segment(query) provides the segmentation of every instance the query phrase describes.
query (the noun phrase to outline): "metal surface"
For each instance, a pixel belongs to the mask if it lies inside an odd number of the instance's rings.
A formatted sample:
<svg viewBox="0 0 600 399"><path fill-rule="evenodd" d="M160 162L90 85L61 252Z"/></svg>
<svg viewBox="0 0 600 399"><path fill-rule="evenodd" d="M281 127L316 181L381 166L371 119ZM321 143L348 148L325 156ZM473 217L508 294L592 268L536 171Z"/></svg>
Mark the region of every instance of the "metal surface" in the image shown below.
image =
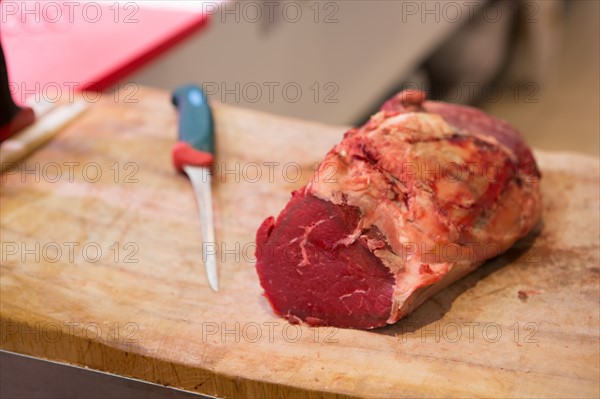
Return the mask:
<svg viewBox="0 0 600 399"><path fill-rule="evenodd" d="M211 177L209 167L198 167L186 165L184 169L192 183L195 193L200 213L203 244L203 255L208 281L210 286L214 291L218 291L217 261L216 252L217 247L215 239L213 215L211 189Z"/></svg>
<svg viewBox="0 0 600 399"><path fill-rule="evenodd" d="M121 377L116 375L78 367L72 365L44 360L5 351L0 351L0 398L53 399L57 398L70 399L94 399L98 398L107 399L152 399L156 398L185 399L210 399L210 397L129 378Z"/></svg>

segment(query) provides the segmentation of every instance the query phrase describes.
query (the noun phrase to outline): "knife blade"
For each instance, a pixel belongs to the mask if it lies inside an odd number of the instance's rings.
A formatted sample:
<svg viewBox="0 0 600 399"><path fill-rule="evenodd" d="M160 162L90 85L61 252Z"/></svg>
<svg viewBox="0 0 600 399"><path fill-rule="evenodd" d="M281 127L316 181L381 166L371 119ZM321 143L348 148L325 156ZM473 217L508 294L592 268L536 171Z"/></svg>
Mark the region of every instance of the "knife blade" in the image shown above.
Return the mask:
<svg viewBox="0 0 600 399"><path fill-rule="evenodd" d="M205 93L196 85L191 84L180 87L173 92L172 101L179 112L179 138L172 151L173 162L177 170L186 173L192 184L195 193L201 220L201 229L203 240L203 249L207 278L210 286L214 291L218 291L217 257L214 250L207 251L208 245L216 247L212 203L211 174L211 168L214 158L214 127L212 114Z"/></svg>

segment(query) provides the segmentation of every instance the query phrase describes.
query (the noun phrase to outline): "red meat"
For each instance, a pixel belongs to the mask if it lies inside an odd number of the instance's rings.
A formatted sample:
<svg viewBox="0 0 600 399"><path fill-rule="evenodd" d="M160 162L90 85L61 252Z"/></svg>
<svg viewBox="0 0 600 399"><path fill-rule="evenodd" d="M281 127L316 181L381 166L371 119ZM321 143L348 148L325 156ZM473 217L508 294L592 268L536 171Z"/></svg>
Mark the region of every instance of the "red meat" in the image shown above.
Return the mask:
<svg viewBox="0 0 600 399"><path fill-rule="evenodd" d="M276 220L271 217L265 220L257 232L257 271L266 296L275 312L295 323L367 329L394 323L411 312L430 296L475 269L486 260L500 254L529 232L538 219L540 211L539 172L532 154L517 131L508 124L473 108L426 101L424 92L404 91L389 101L362 127L348 131L341 142L330 151L308 185L292 194L292 198Z"/></svg>

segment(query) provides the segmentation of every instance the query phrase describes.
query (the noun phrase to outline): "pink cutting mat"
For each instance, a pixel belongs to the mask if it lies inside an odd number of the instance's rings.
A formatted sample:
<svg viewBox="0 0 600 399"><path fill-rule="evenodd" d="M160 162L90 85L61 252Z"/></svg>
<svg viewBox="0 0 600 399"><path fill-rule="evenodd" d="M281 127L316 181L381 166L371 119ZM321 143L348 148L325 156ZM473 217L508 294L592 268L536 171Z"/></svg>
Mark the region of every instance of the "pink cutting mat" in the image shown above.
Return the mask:
<svg viewBox="0 0 600 399"><path fill-rule="evenodd" d="M140 2L90 2L44 1L32 2L2 0L0 4L1 31L0 36L7 61L11 90L16 102L22 102L36 93L49 100L83 90L102 91L112 86L132 72L188 36L206 26L207 18L203 13L186 10L166 9L145 6Z"/></svg>

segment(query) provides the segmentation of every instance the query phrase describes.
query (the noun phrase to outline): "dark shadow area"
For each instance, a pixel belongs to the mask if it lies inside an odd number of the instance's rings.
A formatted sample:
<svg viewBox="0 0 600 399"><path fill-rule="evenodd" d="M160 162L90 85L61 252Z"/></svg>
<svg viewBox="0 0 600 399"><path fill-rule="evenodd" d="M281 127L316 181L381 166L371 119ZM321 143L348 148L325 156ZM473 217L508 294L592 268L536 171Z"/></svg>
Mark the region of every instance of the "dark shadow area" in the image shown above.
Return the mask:
<svg viewBox="0 0 600 399"><path fill-rule="evenodd" d="M452 284L426 301L410 315L396 323L391 325L372 330L373 332L390 336L398 336L407 333L414 333L415 327L418 329L422 328L441 319L452 307L454 300L468 290L474 287L480 282L498 270L514 262L521 257L526 255L533 246L541 232L543 228L543 222L539 221L535 228L525 237L517 242L507 251L503 254L488 261L468 275Z"/></svg>

